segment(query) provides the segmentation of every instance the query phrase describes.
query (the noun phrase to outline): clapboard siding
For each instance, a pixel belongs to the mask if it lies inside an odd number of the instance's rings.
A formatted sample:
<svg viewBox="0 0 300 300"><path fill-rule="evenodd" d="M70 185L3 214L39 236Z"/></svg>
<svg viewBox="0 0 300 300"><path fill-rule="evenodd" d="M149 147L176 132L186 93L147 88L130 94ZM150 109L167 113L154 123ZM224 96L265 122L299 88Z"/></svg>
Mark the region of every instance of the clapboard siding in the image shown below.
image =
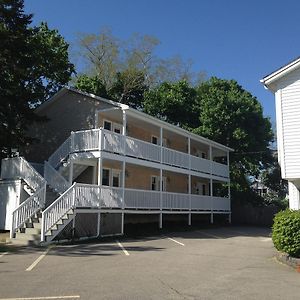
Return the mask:
<svg viewBox="0 0 300 300"><path fill-rule="evenodd" d="M293 179L296 178L300 178L300 70L296 70L289 75L284 78L280 81L281 95L281 108L282 132L283 142L281 146L283 151L284 162L285 172L285 178Z"/></svg>

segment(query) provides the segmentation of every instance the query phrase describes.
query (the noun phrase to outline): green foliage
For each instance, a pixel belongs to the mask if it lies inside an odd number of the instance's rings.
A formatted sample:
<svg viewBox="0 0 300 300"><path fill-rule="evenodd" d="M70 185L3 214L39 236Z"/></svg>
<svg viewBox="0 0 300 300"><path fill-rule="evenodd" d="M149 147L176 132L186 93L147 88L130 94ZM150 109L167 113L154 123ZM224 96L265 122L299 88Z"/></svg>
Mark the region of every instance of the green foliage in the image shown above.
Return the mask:
<svg viewBox="0 0 300 300"><path fill-rule="evenodd" d="M95 95L113 100L121 103L126 104L134 108L141 108L144 95L144 93L148 88L145 83L145 78L143 73L136 70L131 69L116 73L113 79L111 87L106 86L103 82L97 75L95 76L82 75L78 76L75 82L74 87L82 91L95 94Z"/></svg>
<svg viewBox="0 0 300 300"><path fill-rule="evenodd" d="M84 92L91 93L101 97L108 98L109 98L106 88L104 84L98 76L88 76L83 74L83 75L78 76L75 83L75 88Z"/></svg>
<svg viewBox="0 0 300 300"><path fill-rule="evenodd" d="M155 116L168 122L183 127L187 128L194 127L200 124L199 121L196 106L195 108L196 100L196 90L192 87L185 81L178 81L180 82L173 83L163 82L160 86L156 87L145 93L143 105L145 112L151 115Z"/></svg>
<svg viewBox="0 0 300 300"><path fill-rule="evenodd" d="M1 70L0 87L1 102L0 103L0 134L1 138L0 143L0 158L9 155L11 148L20 148L33 140L27 135L27 130L33 122L42 119L36 116L33 109L44 101L69 81L70 77L74 70L74 66L68 61L68 45L56 30L50 30L44 22L40 26L34 27L30 27L32 20L32 15L25 14L23 8L24 7L23 0L6 0L0 2L0 66Z"/></svg>
<svg viewBox="0 0 300 300"><path fill-rule="evenodd" d="M272 229L272 239L275 246L277 250L284 252L292 256L296 257L300 257L300 211L285 210L277 213L274 219L274 223Z"/></svg>
<svg viewBox="0 0 300 300"><path fill-rule="evenodd" d="M261 169L266 167L272 161L272 157L269 145L273 138L270 120L264 117L262 107L258 100L245 90L234 80L224 80L213 77L209 80L200 84L197 88L197 99L198 117L200 121L200 126L192 130L196 133L232 148L234 152L230 154L230 164L231 170L232 188L238 191L248 191L249 184L245 178L250 175L257 175Z"/></svg>

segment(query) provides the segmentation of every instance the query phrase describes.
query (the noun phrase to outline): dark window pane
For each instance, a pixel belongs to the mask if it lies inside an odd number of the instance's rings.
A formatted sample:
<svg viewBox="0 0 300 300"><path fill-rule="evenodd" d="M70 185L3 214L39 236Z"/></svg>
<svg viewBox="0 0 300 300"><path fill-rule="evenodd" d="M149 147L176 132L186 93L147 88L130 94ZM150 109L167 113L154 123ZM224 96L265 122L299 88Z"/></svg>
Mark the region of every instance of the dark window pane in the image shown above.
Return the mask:
<svg viewBox="0 0 300 300"><path fill-rule="evenodd" d="M109 130L111 130L111 126L112 126L111 122L105 121L104 122L104 129Z"/></svg>
<svg viewBox="0 0 300 300"><path fill-rule="evenodd" d="M109 186L109 173L110 173L108 169L103 169L102 176L102 185Z"/></svg>

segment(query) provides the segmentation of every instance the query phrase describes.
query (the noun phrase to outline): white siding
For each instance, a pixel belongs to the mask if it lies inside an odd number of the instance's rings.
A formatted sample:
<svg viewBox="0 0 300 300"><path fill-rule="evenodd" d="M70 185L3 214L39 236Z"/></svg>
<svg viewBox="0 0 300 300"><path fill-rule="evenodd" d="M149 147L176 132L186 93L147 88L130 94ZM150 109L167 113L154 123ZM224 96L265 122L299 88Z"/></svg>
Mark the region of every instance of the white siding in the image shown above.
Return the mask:
<svg viewBox="0 0 300 300"><path fill-rule="evenodd" d="M293 179L300 178L300 70L299 70L293 72L281 80L280 83L281 105L276 105L277 113L281 113L282 128L279 123L278 130L278 136L280 138L282 130L282 143L279 143L279 152L283 151L283 155L280 153L285 162L281 162L283 177L289 179Z"/></svg>
<svg viewBox="0 0 300 300"><path fill-rule="evenodd" d="M289 182L288 184L289 194L289 208L294 210L298 210L300 209L299 196L299 191L295 184L293 182Z"/></svg>

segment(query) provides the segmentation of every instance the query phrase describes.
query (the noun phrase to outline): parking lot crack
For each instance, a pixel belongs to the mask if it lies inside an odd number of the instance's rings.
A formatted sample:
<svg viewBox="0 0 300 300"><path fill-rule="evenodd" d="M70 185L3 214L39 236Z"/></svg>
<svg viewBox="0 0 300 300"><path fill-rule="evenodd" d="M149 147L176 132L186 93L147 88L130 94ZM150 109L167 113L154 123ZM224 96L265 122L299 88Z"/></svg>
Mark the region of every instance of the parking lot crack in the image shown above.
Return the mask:
<svg viewBox="0 0 300 300"><path fill-rule="evenodd" d="M159 278L158 279L162 285L166 287L171 290L171 291L175 293L184 299L192 299L192 298L187 296L180 292L176 289Z"/></svg>

